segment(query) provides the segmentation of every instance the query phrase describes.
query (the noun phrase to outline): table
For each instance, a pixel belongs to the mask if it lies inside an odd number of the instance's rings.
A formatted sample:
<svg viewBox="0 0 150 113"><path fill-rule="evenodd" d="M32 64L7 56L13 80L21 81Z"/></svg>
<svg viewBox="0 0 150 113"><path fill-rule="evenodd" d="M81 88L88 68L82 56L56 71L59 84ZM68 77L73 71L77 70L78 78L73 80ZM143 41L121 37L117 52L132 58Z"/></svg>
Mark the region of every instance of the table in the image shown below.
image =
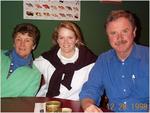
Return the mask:
<svg viewBox="0 0 150 113"><path fill-rule="evenodd" d="M83 110L80 105L80 102L78 101L69 100L65 99L56 98L40 97L8 97L6 98L1 98L1 112L34 112L34 109L35 103L42 103L52 100L57 100L61 102L62 104L61 108L62 107L67 107L71 108L73 112L83 112ZM102 108L101 109L105 112L110 112L109 110Z"/></svg>
<svg viewBox="0 0 150 113"><path fill-rule="evenodd" d="M42 97L8 97L6 98L1 98L1 112L34 112L34 107L35 103L43 103L47 101L54 100L58 100L62 103L62 107L67 107L72 108L72 111L75 112L83 112L82 107L81 109L80 103L79 101L75 101L63 99L54 98Z"/></svg>

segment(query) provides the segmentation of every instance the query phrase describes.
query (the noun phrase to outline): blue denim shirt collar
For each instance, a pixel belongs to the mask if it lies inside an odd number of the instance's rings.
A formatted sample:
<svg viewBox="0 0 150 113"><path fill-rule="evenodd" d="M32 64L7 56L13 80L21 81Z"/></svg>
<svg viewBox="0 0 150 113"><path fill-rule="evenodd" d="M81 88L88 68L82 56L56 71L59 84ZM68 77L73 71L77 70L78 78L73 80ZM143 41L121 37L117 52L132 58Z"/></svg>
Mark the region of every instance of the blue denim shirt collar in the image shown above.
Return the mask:
<svg viewBox="0 0 150 113"><path fill-rule="evenodd" d="M140 60L142 56L141 55L137 50L136 47L137 49L137 45L138 44L134 43L132 50L130 54L127 59L129 58L133 58L134 60L134 58L138 60ZM113 53L111 57L112 61L114 59L118 59L120 61L114 49L112 49L112 53Z"/></svg>
<svg viewBox="0 0 150 113"><path fill-rule="evenodd" d="M12 63L12 55L11 54L13 50L9 50L5 52L5 55L9 57L10 57ZM31 58L29 63L28 63L25 65L29 67L32 68L33 62L33 58Z"/></svg>

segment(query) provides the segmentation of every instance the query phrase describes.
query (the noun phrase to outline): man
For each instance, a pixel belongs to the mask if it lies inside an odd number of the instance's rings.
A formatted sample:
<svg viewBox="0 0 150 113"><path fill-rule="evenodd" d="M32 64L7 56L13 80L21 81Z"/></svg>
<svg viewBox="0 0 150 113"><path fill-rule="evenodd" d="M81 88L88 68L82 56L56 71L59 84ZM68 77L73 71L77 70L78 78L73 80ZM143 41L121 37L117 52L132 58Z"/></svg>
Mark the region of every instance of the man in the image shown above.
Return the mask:
<svg viewBox="0 0 150 113"><path fill-rule="evenodd" d="M101 95L103 94L103 90L105 89L106 90L106 94L109 100L109 109L116 112L131 112L144 111L144 112L148 111L149 95L149 48L144 46L138 45L134 42L134 39L136 35L136 27L135 20L133 14L127 11L122 10L118 10L116 11L112 11L108 17L105 24L106 32L108 36L109 42L113 49L110 50L100 55L95 65L91 71L90 74L88 81L85 83L80 94L80 96L81 104L85 112L102 112L102 110L95 105L99 105Z"/></svg>

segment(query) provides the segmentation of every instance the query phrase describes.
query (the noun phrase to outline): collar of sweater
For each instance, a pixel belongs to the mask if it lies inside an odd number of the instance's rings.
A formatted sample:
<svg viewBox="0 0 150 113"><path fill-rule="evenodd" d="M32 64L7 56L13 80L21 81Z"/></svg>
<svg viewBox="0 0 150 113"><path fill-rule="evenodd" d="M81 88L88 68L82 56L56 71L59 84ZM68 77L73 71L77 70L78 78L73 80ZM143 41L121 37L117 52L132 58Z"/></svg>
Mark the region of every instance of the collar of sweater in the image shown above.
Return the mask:
<svg viewBox="0 0 150 113"><path fill-rule="evenodd" d="M79 50L76 46L75 51L74 55L70 58L67 58L62 55L61 53L61 49L58 50L57 55L60 60L63 64L72 63L74 63L78 58L79 54Z"/></svg>

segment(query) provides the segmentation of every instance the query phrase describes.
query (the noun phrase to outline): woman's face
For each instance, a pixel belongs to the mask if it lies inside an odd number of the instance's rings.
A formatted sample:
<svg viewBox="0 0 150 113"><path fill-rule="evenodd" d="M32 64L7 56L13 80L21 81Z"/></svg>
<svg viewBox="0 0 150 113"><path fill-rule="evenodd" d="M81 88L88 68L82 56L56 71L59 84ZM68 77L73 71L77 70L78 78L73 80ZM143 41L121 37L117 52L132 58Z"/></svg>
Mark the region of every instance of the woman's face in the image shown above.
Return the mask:
<svg viewBox="0 0 150 113"><path fill-rule="evenodd" d="M60 48L63 55L66 55L71 57L74 53L75 47L76 42L77 44L77 39L74 32L73 31L63 27L64 28L60 28L58 32L58 37L57 42Z"/></svg>
<svg viewBox="0 0 150 113"><path fill-rule="evenodd" d="M33 42L33 37L28 36L28 33L23 34L21 33L17 33L17 34L14 40L14 47L18 55L19 55L23 58L27 58L28 56L35 47L34 43Z"/></svg>

